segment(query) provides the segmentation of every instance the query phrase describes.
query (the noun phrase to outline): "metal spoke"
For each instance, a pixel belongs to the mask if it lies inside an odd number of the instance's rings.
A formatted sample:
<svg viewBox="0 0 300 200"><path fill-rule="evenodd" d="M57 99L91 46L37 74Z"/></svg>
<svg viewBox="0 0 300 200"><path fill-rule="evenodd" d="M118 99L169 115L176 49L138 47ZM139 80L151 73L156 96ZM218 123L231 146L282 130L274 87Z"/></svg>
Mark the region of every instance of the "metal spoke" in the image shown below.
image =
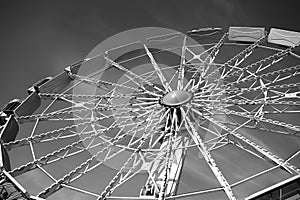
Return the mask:
<svg viewBox="0 0 300 200"><path fill-rule="evenodd" d="M105 57L106 60L112 65L123 71L128 73L134 77L141 80L142 82L139 86L148 93L151 94L157 95L157 94L150 91L146 90L142 84L144 82L146 83L155 89L159 91L163 91L161 89L156 86L152 83L143 78L132 71L115 62L108 57Z"/></svg>
<svg viewBox="0 0 300 200"><path fill-rule="evenodd" d="M277 62L283 58L289 55L290 52L297 47L299 46L297 45L286 49L267 57L260 60L256 62L246 66L241 70L237 70L231 73L226 74L226 78L235 77L239 77L237 81L236 80L237 84L240 80L242 81L248 78L250 78L248 77L241 77L243 76L245 71L250 72L250 76L251 77L256 75L256 73L257 73L264 70ZM257 67L257 69L253 72L251 72L248 70L255 67Z"/></svg>
<svg viewBox="0 0 300 200"><path fill-rule="evenodd" d="M206 146L198 134L194 126L188 116L185 119L185 126L189 133L191 137L198 146L197 146L202 155L205 159L210 168L219 182L220 184L223 188L228 198L232 200L235 200L236 198L234 195L230 185L229 184L226 179L223 175L221 171L216 164L213 158L209 152ZM186 112L182 109L181 107L182 112Z"/></svg>
<svg viewBox="0 0 300 200"><path fill-rule="evenodd" d="M178 74L177 90L182 90L183 88L184 81L185 67L186 62L185 58L186 50L187 46L186 48L186 42L187 38L185 35L183 42L181 53L181 57L180 64L178 71L179 71Z"/></svg>
<svg viewBox="0 0 300 200"><path fill-rule="evenodd" d="M99 166L107 160L102 160L94 166L90 167L90 165L98 156L106 151L111 147L115 145L126 136L127 136L127 134L123 134L118 137L110 139L111 144L108 145L99 151L91 157L84 162L82 163L63 177L56 182L38 194L38 196L42 198L46 198L47 197L55 192L60 189L60 185L63 183L67 184L77 179L81 176L95 168L95 166ZM139 127L143 122L138 122L140 123L136 123L136 125L130 130L133 130ZM161 121L165 115L165 114L161 116Z"/></svg>
<svg viewBox="0 0 300 200"><path fill-rule="evenodd" d="M12 192L8 198L41 199L55 198L62 194L79 194L78 198L85 197L106 200L137 200L141 199L162 200L188 198L204 199L215 195L219 198L235 200L247 198L248 188L259 183L262 188L267 187L275 181L289 181L300 175L298 159L300 154L299 146L300 126L296 119L300 114L300 74L299 37L300 33L274 29L269 32L263 28L247 27L229 27L228 32L220 28L203 28L191 31L186 35L177 32L164 35L155 36L111 49L106 49L104 54L98 54L69 66L59 75L39 81L28 90L30 94L25 100L13 102L0 111L0 133L1 137L0 154L0 197L7 186ZM101 176L96 170L109 169L103 181L107 185L91 183L83 185L90 176ZM245 163L235 161L245 155L256 165L254 169L240 169ZM193 183L188 182L191 175L190 167L200 172L193 179ZM39 178L42 184L37 188L32 182ZM199 162L206 168L192 167ZM24 188L35 191L35 195L30 194ZM289 147L274 144L288 143ZM280 176L269 178L279 172ZM64 166L60 172L59 165ZM136 195L130 194L132 189Z"/></svg>
<svg viewBox="0 0 300 200"><path fill-rule="evenodd" d="M157 74L165 90L168 92L172 91L172 90L169 83L167 81L165 77L160 68L156 62L152 54L146 45L144 43L144 49L145 49L148 56L151 62L153 67L154 67L155 71Z"/></svg>
<svg viewBox="0 0 300 200"><path fill-rule="evenodd" d="M199 86L203 81L203 77L207 72L207 71L209 68L211 63L213 62L219 51L219 50L223 44L226 36L227 36L228 33L225 33L221 38L219 41L214 47L210 53L205 59L202 64L198 67L196 71L192 76L192 80L195 80L196 82L196 76L200 73L199 79L197 83L194 84L197 84L193 86L192 89L193 90L195 90L199 88Z"/></svg>
<svg viewBox="0 0 300 200"><path fill-rule="evenodd" d="M228 132L232 135L246 143L254 148L263 155L271 160L278 165L282 166L284 168L290 173L292 174L295 173L299 174L300 173L300 169L286 162L281 158L275 155L249 139L237 132L221 124L212 118L210 117L205 117L213 123L217 125L221 128Z"/></svg>
<svg viewBox="0 0 300 200"><path fill-rule="evenodd" d="M146 131L148 127L151 123L149 123L150 122L153 115L153 111L152 113L148 118L150 121L148 123L146 127L143 135L138 146L126 161L118 172L112 179L108 185L101 194L101 197L98 199L101 200L107 198L105 197L111 194L113 190L112 189L117 182L122 180L122 173L126 168L131 161L137 156L140 151L142 146L144 145L147 140L148 137L152 134L155 129L155 126L153 126L151 130L148 132ZM160 118L160 121L164 120L162 119L164 118ZM134 169L132 168L131 168L130 171Z"/></svg>

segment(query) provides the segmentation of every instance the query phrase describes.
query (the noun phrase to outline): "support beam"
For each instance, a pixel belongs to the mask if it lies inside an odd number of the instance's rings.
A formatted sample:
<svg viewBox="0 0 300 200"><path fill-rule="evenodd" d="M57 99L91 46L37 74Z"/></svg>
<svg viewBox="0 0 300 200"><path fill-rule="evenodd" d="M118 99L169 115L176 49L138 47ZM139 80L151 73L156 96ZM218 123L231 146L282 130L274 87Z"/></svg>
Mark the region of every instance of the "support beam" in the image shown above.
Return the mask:
<svg viewBox="0 0 300 200"><path fill-rule="evenodd" d="M266 149L255 143L249 139L239 133L220 123L211 117L207 116L204 116L204 118L205 118L218 126L228 132L232 135L241 140L255 149L260 153L271 160L278 165L281 166L290 173L293 174L300 174L300 169L285 161L283 159L272 153Z"/></svg>
<svg viewBox="0 0 300 200"><path fill-rule="evenodd" d="M152 54L146 45L144 45L144 47L149 58L159 78L163 86L167 92L173 91L172 90L169 83L167 81L165 77L157 63L154 58Z"/></svg>
<svg viewBox="0 0 300 200"><path fill-rule="evenodd" d="M185 122L186 120L185 126L191 137L198 146L197 146L199 150L205 159L210 168L219 182L225 192L227 196L230 200L236 200L236 198L232 191L231 187L224 176L223 175L221 171L218 167L216 163L208 150L206 146L198 134L194 126L190 120L189 117L186 117ZM184 111L181 107L182 111L183 113Z"/></svg>

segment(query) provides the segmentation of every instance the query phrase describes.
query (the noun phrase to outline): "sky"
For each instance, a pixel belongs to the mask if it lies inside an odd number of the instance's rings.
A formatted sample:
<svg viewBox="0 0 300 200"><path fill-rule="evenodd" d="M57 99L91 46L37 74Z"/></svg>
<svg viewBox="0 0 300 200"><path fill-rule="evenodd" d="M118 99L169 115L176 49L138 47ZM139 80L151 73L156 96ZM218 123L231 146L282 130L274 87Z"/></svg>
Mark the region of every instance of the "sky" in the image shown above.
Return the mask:
<svg viewBox="0 0 300 200"><path fill-rule="evenodd" d="M252 26L276 27L286 29L300 31L300 25L296 17L299 1L293 0L287 2L270 0L253 0L249 1L241 0L205 0L193 1L189 0L181 1L160 1L156 0L148 1L140 1L136 0L126 1L117 0L103 1L89 0L85 1L81 0L39 1L32 0L26 1L7 0L1 2L0 13L0 58L1 62L0 71L1 76L0 83L1 87L0 106L2 106L12 99L17 98L23 99L27 96L26 89L39 80L46 77L55 75L62 71L64 67L83 58L98 44L107 38L125 30L141 27L162 27L184 32L193 28L206 27Z"/></svg>

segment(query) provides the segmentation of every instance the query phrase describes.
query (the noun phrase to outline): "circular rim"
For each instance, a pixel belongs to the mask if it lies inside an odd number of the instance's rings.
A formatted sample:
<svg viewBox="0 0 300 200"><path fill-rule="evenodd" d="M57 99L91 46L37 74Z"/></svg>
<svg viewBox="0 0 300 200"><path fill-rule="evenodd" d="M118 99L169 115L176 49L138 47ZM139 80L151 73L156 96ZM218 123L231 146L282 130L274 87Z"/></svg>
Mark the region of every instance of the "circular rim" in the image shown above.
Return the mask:
<svg viewBox="0 0 300 200"><path fill-rule="evenodd" d="M80 198L87 198L95 199L123 195L126 187L136 195L135 199L142 198L137 193L141 188L133 189L134 183L137 179L140 186L147 185L146 176L152 173L153 165L162 166L167 172L168 166L178 166L184 161L180 182L176 194L168 194L166 198L187 199L197 197L208 199L237 199L246 197L262 188L290 178L300 173L298 160L300 141L297 133L300 129L295 116L299 116L299 57L295 51L296 47L285 47L267 43L265 35L251 42L230 40L230 34L217 29L206 29L202 31L192 31L191 35L197 39L197 44L188 43L189 37L174 31L166 35L153 36L142 42L136 42L109 50L100 55L93 53L92 57L88 57L78 65L67 68L65 74L73 79L72 83L61 91L55 92L61 86L57 84L54 90L50 83L54 78L39 88L39 97L43 98L41 109L34 115L17 117L22 134L18 135L16 139L3 144L11 159L13 169L10 174L37 196L50 199L60 197L72 190L81 194ZM101 170L107 172L107 181L101 185L102 193L92 186L93 178L105 176ZM169 95L181 93L185 95L176 103L166 100ZM36 188L29 177L43 178L41 191ZM124 184L120 183L121 177L129 176L132 172L135 176ZM104 68L98 70L91 67L103 64ZM65 162L74 155L75 160ZM167 57L168 63L159 57ZM26 128L28 122L33 126ZM168 64L176 61L180 64ZM56 170L62 165L61 171ZM69 167L68 162L74 163ZM50 88L51 92L44 92ZM93 174L94 168L98 172ZM252 186L245 189L248 184Z"/></svg>

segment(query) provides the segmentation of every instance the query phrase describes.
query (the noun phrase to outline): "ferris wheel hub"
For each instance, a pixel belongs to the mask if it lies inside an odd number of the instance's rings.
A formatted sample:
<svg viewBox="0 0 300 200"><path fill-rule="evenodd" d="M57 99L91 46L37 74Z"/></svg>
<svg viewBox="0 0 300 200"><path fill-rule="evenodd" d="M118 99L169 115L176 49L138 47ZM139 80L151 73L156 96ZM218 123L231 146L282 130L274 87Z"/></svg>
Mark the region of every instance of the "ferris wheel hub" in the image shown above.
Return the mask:
<svg viewBox="0 0 300 200"><path fill-rule="evenodd" d="M193 96L192 93L186 91L180 90L174 90L168 93L162 98L161 103L166 106L170 107L174 107L182 105L187 103L191 100Z"/></svg>

